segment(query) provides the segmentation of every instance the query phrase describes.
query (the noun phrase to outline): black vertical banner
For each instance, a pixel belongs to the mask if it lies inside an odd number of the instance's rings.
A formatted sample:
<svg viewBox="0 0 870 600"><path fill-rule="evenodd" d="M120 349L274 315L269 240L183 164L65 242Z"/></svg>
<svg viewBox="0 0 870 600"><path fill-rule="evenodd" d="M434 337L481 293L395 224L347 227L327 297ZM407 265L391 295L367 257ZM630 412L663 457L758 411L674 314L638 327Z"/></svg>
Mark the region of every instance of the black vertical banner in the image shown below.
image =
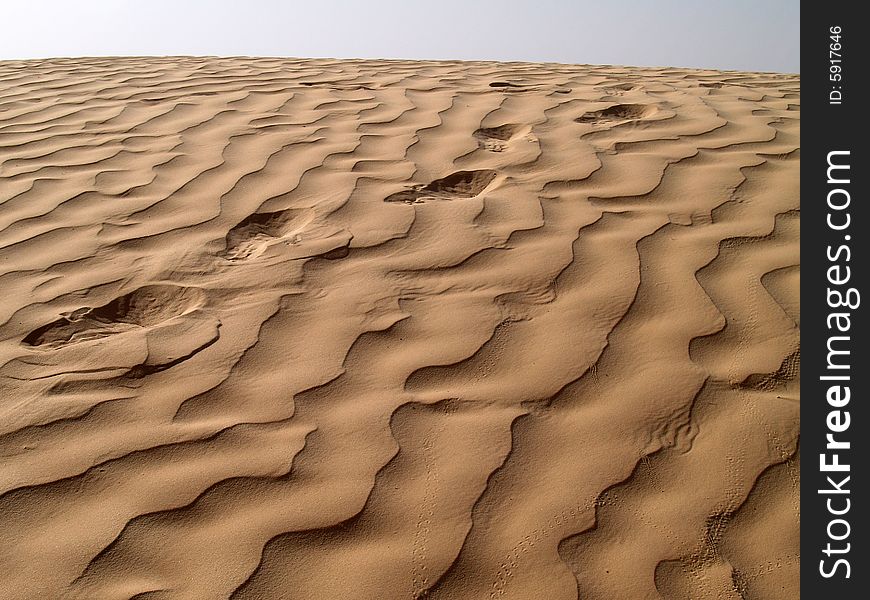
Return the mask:
<svg viewBox="0 0 870 600"><path fill-rule="evenodd" d="M866 598L870 589L867 519L869 474L867 469L870 413L867 409L870 369L863 352L870 342L867 325L870 296L866 285L870 256L865 235L870 228L870 211L867 207L868 153L867 99L864 80L868 60L867 25L860 15L865 5L857 2L804 2L801 17L802 144L801 173L802 349L801 460L801 587L804 598L829 598L840 600Z"/></svg>

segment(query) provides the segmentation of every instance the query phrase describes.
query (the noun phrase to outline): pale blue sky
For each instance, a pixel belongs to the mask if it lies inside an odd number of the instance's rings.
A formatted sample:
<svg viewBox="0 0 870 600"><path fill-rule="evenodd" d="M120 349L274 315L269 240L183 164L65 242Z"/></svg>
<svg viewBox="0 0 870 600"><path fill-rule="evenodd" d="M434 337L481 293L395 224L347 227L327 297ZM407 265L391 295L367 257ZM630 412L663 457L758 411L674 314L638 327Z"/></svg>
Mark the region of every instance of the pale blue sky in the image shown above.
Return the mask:
<svg viewBox="0 0 870 600"><path fill-rule="evenodd" d="M0 10L0 59L108 55L228 55L544 61L571 63L701 67L727 69L799 72L799 0L617 0L593 2L582 0L464 0L437 0L426 2L411 0L306 0L301 2L268 0L20 0L4 4Z"/></svg>

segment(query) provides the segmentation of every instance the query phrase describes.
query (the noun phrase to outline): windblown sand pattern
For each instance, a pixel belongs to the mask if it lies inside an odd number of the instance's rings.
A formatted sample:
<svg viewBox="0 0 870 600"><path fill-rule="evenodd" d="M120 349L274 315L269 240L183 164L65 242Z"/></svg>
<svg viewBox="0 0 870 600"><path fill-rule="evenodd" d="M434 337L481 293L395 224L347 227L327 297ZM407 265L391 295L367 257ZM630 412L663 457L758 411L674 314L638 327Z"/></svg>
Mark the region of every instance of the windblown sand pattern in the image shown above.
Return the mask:
<svg viewBox="0 0 870 600"><path fill-rule="evenodd" d="M0 398L0 597L14 599L606 599L798 598L799 266L799 82L796 76L688 70L488 63L185 58L0 62Z"/></svg>

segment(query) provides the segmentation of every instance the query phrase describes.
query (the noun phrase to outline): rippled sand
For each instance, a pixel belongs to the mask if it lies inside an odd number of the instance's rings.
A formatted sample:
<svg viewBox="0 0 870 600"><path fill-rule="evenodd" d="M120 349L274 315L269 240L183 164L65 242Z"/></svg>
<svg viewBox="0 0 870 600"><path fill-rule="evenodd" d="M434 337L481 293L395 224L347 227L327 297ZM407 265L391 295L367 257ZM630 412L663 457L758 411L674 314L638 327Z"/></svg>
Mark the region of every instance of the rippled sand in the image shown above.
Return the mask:
<svg viewBox="0 0 870 600"><path fill-rule="evenodd" d="M690 70L490 63L187 58L0 61L0 597L14 599L446 599L584 600L798 598L799 268L799 81L797 76Z"/></svg>

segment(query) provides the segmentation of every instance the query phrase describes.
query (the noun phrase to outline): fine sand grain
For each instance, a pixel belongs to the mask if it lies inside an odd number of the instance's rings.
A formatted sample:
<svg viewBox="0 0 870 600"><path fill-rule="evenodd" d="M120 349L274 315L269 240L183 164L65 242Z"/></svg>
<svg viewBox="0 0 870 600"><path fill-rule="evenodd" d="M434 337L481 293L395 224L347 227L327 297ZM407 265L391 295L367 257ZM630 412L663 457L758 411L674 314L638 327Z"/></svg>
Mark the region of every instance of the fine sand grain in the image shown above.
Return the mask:
<svg viewBox="0 0 870 600"><path fill-rule="evenodd" d="M540 64L170 57L0 61L0 599L34 599L603 600L797 599L799 544L799 79L794 75Z"/></svg>

